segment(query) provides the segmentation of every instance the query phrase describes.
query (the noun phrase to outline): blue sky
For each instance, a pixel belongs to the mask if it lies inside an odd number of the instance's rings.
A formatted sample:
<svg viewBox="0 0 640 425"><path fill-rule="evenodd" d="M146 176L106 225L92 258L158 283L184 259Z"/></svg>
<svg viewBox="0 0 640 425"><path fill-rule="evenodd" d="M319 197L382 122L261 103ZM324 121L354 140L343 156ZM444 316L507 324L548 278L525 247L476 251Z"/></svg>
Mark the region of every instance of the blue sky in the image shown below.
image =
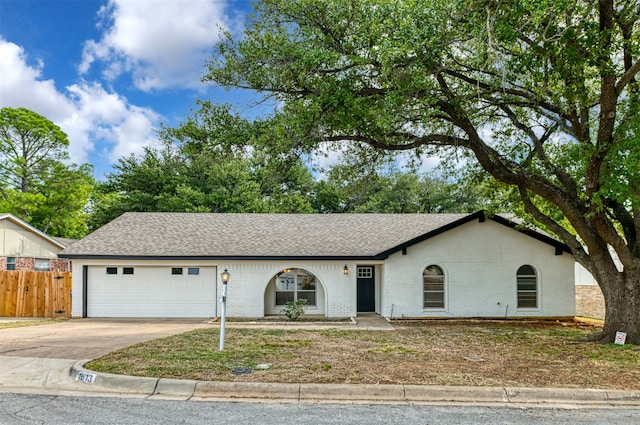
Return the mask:
<svg viewBox="0 0 640 425"><path fill-rule="evenodd" d="M252 105L257 96L248 92L228 91L199 82L221 27L239 35L252 8L247 0L0 0L0 107L24 107L40 113L60 126L69 135L71 160L75 163L91 162L96 170L96 177L101 178L120 157L141 152L143 147L158 145L155 131L162 122L174 127L185 117L198 98L233 104L240 113L254 116L257 112Z"/></svg>

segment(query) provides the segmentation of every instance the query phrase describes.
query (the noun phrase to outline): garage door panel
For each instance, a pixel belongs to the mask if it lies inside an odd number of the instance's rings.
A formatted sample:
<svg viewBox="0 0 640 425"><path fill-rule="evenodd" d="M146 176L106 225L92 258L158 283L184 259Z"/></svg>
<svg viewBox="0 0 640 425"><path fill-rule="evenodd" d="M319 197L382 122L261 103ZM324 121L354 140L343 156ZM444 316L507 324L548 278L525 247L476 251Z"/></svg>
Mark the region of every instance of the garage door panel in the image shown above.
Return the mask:
<svg viewBox="0 0 640 425"><path fill-rule="evenodd" d="M199 275L187 275L185 270L185 275L171 275L171 267L134 267L134 275L122 275L122 267L118 267L118 274L106 275L106 267L89 267L87 295L87 313L89 317L186 317L201 318L216 317L216 267L200 267Z"/></svg>

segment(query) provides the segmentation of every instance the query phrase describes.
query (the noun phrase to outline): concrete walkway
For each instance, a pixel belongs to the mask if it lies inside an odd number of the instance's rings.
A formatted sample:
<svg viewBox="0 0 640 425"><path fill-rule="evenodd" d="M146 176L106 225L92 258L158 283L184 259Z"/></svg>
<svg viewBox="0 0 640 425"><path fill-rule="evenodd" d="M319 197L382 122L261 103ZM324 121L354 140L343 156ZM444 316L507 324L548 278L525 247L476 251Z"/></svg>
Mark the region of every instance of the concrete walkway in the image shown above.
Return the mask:
<svg viewBox="0 0 640 425"><path fill-rule="evenodd" d="M358 317L356 319L356 329L367 330L377 330L392 331L396 329L383 317L375 313L358 313Z"/></svg>
<svg viewBox="0 0 640 425"><path fill-rule="evenodd" d="M472 403L476 405L515 405L519 406L540 405L562 407L595 407L612 406L619 407L640 407L640 391L501 387L460 387L405 385L292 384L249 382L222 382L183 380L125 376L94 372L83 368L88 359L17 356L12 351L9 355L0 353L0 392L38 393L64 395L118 396L159 399L192 400L212 400L263 401L305 403L311 402L377 404L443 404ZM45 325L19 329L39 328L43 336L57 334L61 337L73 330L73 326L83 326L118 333L125 329L138 330L136 338L143 339L160 332L178 333L180 328L208 326L213 324L198 322L160 323L157 328L144 331L145 321L105 321L84 319L51 325ZM308 328L312 326L324 328L394 330L384 318L376 315L361 315L356 321L343 324L322 323L290 325ZM11 345L7 340L9 329L2 329L0 333L0 342ZM65 323L73 323L58 329L45 329L49 326L57 326ZM249 324L243 322L245 326L272 326L273 324ZM119 346L120 342L112 341L113 346ZM101 345L100 350L108 348ZM154 328L147 322L147 327ZM21 334L15 331L14 336Z"/></svg>
<svg viewBox="0 0 640 425"><path fill-rule="evenodd" d="M317 322L293 321L247 321L241 322L227 321L225 326L235 328L275 328L287 330L304 329L317 330L330 328L334 328L348 330L364 330L387 331L394 331L395 329L385 318L375 313L358 313L358 316L348 321L339 321L333 322L329 321Z"/></svg>

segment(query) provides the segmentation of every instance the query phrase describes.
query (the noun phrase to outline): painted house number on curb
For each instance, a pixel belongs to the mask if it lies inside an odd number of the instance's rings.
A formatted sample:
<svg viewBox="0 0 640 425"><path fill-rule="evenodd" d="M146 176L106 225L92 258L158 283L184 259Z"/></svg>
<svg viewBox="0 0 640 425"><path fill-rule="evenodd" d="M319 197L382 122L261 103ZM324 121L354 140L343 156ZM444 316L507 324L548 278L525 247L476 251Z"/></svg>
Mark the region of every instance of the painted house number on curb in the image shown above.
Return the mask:
<svg viewBox="0 0 640 425"><path fill-rule="evenodd" d="M78 381L86 383L93 384L97 375L92 373L82 372L78 372L75 380Z"/></svg>

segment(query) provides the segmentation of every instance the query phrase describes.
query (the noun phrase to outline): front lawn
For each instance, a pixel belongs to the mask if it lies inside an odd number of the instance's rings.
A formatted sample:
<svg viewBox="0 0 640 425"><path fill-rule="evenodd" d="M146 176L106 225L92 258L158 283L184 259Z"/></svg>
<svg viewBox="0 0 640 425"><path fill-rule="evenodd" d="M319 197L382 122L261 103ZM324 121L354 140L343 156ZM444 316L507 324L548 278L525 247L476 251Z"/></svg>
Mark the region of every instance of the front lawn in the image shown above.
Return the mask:
<svg viewBox="0 0 640 425"><path fill-rule="evenodd" d="M87 368L97 371L140 376L219 381L248 381L294 383L342 383L552 387L640 389L640 347L580 342L582 338L594 332L594 327L572 323L454 322L429 321L417 323L396 325L396 331L360 331L335 329L317 330L296 330L227 328L224 352L218 352L219 336L218 328L196 330L178 335L151 341L119 350L89 363ZM248 367L254 370L248 374L235 375L230 371ZM271 365L267 370L255 369L259 365Z"/></svg>

